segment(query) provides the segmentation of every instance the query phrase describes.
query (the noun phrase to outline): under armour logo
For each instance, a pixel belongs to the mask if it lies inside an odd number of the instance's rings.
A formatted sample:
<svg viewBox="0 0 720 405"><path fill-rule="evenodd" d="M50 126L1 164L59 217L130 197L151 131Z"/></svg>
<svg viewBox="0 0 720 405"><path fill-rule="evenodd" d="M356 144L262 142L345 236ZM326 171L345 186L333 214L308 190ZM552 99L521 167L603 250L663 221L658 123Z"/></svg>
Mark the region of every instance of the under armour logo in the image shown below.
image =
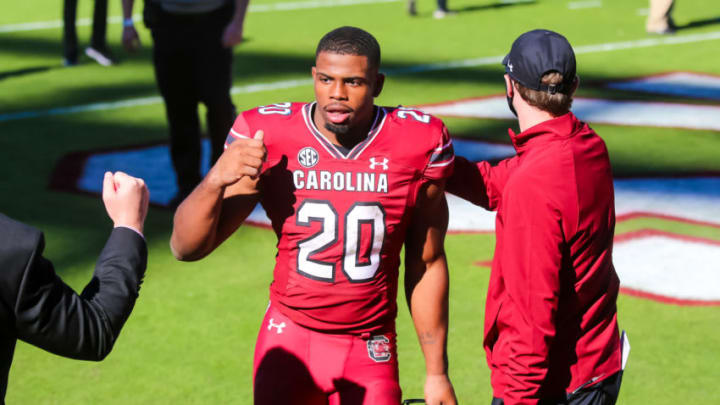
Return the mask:
<svg viewBox="0 0 720 405"><path fill-rule="evenodd" d="M273 327L277 328L277 334L281 334L282 333L282 329L287 326L286 325L285 322L280 322L282 323L276 324L274 322L274 318L272 318L269 320L268 331L272 330Z"/></svg>
<svg viewBox="0 0 720 405"><path fill-rule="evenodd" d="M513 72L513 67L512 63L508 63L508 65L507 66L510 72Z"/></svg>
<svg viewBox="0 0 720 405"><path fill-rule="evenodd" d="M373 157L369 159L370 163L369 168L374 170L377 165L382 166L383 170L388 170L388 164L389 160L388 158L384 158L381 162L376 161L376 157Z"/></svg>

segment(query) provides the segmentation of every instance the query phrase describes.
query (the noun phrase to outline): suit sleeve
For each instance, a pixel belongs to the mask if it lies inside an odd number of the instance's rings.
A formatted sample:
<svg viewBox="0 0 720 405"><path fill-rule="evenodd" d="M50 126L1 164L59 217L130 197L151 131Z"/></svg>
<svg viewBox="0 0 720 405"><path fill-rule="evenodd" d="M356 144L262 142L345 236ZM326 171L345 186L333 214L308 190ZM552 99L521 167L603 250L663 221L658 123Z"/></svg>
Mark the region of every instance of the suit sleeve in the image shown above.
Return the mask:
<svg viewBox="0 0 720 405"><path fill-rule="evenodd" d="M446 191L479 206L489 210L496 210L500 203L505 183L513 170L517 165L517 158L513 157L502 161L495 166L490 165L488 162L482 162L474 163L461 156L456 156L453 173L448 180L446 186Z"/></svg>
<svg viewBox="0 0 720 405"><path fill-rule="evenodd" d="M556 334L555 321L559 298L560 284L560 273L564 240L561 214L553 205L549 196L543 195L543 191L529 182L525 185L513 184L513 188L507 191L503 203L504 233L503 249L499 252L503 281L509 299L513 301L516 312L509 314L511 328L517 332L510 335L513 354L508 360L508 386L504 398L506 405L534 403L541 394L541 386L547 375L549 364L549 350Z"/></svg>
<svg viewBox="0 0 720 405"><path fill-rule="evenodd" d="M42 256L44 243L41 235L35 250L31 255L20 284L15 306L16 327L18 338L58 355L82 360L101 360L109 354L125 322L133 309L146 268L147 252L144 239L133 230L126 228L114 228L97 262L93 277L79 296L55 274L52 263Z"/></svg>

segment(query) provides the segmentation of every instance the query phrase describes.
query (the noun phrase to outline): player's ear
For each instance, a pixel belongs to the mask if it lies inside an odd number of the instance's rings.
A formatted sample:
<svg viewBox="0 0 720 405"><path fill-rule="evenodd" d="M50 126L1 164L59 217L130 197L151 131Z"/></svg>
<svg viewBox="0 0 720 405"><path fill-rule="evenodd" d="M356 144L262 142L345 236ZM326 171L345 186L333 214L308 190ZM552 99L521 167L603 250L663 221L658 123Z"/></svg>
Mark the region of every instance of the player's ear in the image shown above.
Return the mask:
<svg viewBox="0 0 720 405"><path fill-rule="evenodd" d="M575 93L579 86L580 81L579 76L576 75L574 80L572 86L571 92L569 93L571 96Z"/></svg>
<svg viewBox="0 0 720 405"><path fill-rule="evenodd" d="M314 65L311 69L311 74L314 80L316 77L316 68Z"/></svg>
<svg viewBox="0 0 720 405"><path fill-rule="evenodd" d="M375 84L375 88L373 93L373 97L378 97L380 94L382 90L384 85L385 75L381 73L378 72L376 75Z"/></svg>

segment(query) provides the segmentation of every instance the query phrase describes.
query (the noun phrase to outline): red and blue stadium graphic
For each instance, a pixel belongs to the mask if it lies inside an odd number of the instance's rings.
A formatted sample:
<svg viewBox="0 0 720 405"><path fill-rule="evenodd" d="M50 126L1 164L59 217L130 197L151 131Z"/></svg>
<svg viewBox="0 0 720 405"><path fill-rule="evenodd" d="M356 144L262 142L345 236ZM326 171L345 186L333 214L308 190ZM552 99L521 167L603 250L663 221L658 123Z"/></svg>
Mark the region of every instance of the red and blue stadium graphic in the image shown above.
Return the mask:
<svg viewBox="0 0 720 405"><path fill-rule="evenodd" d="M720 242L649 229L615 235L614 261L624 293L670 304L687 305L720 305ZM638 218L654 218L720 228L720 173L704 173L696 175L668 175L649 177L615 178L616 211L618 223ZM51 188L97 194L102 190L102 176L105 171L123 171L145 179L151 194L151 203L166 207L177 192L175 175L172 169L167 144L155 144L117 150L80 152L66 156L59 164L51 183ZM720 131L720 106L703 104L576 98L572 109L580 119L589 123L630 126L683 128L689 130ZM672 96L690 97L702 100L720 100L720 77L686 72L673 72L661 75L603 84L606 88ZM416 106L436 116L510 120L514 118L508 110L505 95L487 97ZM447 195L450 208L450 233L489 233L494 231L494 214L451 195ZM515 154L510 143L493 143L465 138L453 138L455 153L474 161L497 161ZM270 222L260 206L248 218L254 224L267 227ZM206 140L203 144L203 172L209 170L209 144Z"/></svg>

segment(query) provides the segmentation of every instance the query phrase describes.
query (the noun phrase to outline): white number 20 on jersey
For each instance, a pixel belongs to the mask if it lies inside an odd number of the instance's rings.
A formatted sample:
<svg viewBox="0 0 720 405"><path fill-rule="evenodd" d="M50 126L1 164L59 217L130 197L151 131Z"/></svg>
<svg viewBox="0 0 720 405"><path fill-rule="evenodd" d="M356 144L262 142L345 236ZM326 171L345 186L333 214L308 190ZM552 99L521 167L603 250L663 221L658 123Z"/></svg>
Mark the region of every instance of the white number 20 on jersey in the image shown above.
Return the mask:
<svg viewBox="0 0 720 405"><path fill-rule="evenodd" d="M279 103L268 105L258 107L258 113L265 115L275 114L284 115L289 115L291 112L291 102L285 102L283 103Z"/></svg>
<svg viewBox="0 0 720 405"><path fill-rule="evenodd" d="M342 270L350 282L363 282L371 280L375 275L380 263L380 255L385 235L385 213L381 205L375 202L356 202L347 212L344 217L344 234L342 239L343 247ZM305 200L298 209L295 223L300 226L309 227L312 222L319 222L323 225L320 231L298 243L297 271L309 278L321 281L334 282L335 278L335 263L310 259L312 255L329 248L337 242L339 237L338 214L334 208L328 201L318 200ZM362 264L359 257L362 244L361 237L361 228L364 223L371 227L369 259Z"/></svg>
<svg viewBox="0 0 720 405"><path fill-rule="evenodd" d="M399 118L406 119L410 115L415 120L425 124L429 124L431 117L418 110L412 108L406 107L398 107L397 110L398 110L397 115Z"/></svg>

